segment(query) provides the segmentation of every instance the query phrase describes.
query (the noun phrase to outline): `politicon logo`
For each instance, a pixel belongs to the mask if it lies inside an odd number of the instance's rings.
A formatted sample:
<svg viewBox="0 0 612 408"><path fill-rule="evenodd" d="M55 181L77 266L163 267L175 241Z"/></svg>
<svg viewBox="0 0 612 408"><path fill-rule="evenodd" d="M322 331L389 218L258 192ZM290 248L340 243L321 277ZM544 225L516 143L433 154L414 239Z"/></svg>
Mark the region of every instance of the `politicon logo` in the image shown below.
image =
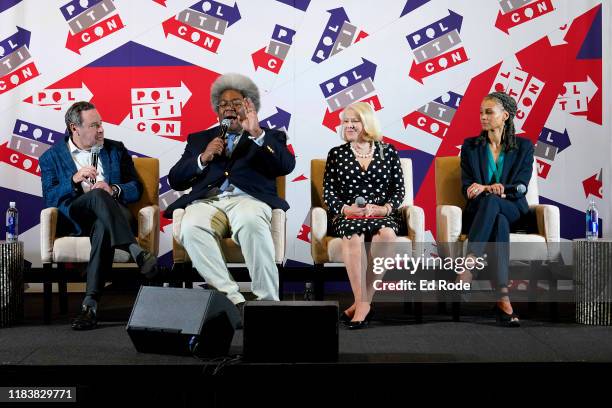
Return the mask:
<svg viewBox="0 0 612 408"><path fill-rule="evenodd" d="M411 33L405 36L414 55L414 60L409 73L410 77L421 83L426 78L464 63L469 60L465 49L462 45L462 41L460 35L463 19L461 15L448 9L449 15L431 24Z"/></svg>
<svg viewBox="0 0 612 408"><path fill-rule="evenodd" d="M70 29L66 43L66 48L78 54L81 54L81 49L101 40L106 37L124 28L123 22L112 0L72 0L59 8Z"/></svg>
<svg viewBox="0 0 612 408"><path fill-rule="evenodd" d="M17 31L12 35L0 41L0 95L8 92L38 76L39 72L33 59L29 51L31 33L27 30L17 26Z"/></svg>
<svg viewBox="0 0 612 408"><path fill-rule="evenodd" d="M177 15L167 20L162 23L163 30L166 37L171 35L207 51L216 53L221 43L221 37L227 29L241 19L241 15L237 4L230 6L214 1L199 1L188 8L183 10Z"/></svg>
<svg viewBox="0 0 612 408"><path fill-rule="evenodd" d="M335 132L338 125L340 125L340 119L339 115L343 108L354 102L360 101L370 103L375 111L379 111L382 107L375 88L374 82L377 66L378 65L362 57L362 63L320 84L319 85L327 103L327 107L323 121L323 125Z"/></svg>

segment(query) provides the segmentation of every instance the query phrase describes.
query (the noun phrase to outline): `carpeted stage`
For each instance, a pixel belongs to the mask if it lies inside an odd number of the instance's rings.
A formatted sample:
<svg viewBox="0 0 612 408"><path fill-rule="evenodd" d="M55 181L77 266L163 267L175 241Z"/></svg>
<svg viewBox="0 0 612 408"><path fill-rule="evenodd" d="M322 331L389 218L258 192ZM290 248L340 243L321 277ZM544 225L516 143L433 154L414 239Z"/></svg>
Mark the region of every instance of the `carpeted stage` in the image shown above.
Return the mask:
<svg viewBox="0 0 612 408"><path fill-rule="evenodd" d="M560 304L558 322L552 323L547 314L547 305L540 305L537 315L522 319L522 327L515 329L497 327L489 305L481 304L463 306L461 322L453 322L450 313L441 313L437 304L424 304L423 324L416 323L413 315L406 313L402 304L377 304L373 323L368 329L355 331L339 329L339 361L332 363L255 364L241 361L242 345L242 330L235 333L230 351L232 359L205 361L192 357L146 354L136 352L126 332L125 327L136 294L134 290L112 290L104 297L99 316L101 323L97 330L77 333L69 328L69 321L78 309L81 294L70 294L69 316L54 315L52 325L42 325L42 295L26 294L25 320L21 324L0 330L0 386L19 385L51 385L76 386L80 402L94 402L122 400L140 402L154 401L171 402L173 406L188 406L208 395L213 405L226 406L228 391L232 401L250 398L248 394L231 394L236 386L244 390L254 386L250 379L259 377L287 382L289 388L301 393L296 377L302 375L316 380L318 389L333 388L342 378L363 376L372 380L407 381L407 385L432 386L436 383L446 387L450 379L468 375L472 381L486 381L493 369L501 368L511 376L566 375L576 378L604 365L609 373L608 363L612 361L612 327L585 326L574 323L573 304ZM342 307L349 302L345 293L327 298L339 300ZM526 303L516 307L521 316L527 313Z"/></svg>

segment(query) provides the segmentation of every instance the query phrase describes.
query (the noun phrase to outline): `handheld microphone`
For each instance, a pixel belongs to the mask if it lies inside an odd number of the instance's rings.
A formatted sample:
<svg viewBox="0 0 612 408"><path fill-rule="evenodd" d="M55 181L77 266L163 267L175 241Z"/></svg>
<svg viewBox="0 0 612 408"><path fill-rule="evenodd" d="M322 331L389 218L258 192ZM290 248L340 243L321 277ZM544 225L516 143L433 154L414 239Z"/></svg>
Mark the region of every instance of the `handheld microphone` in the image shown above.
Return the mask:
<svg viewBox="0 0 612 408"><path fill-rule="evenodd" d="M358 196L355 201L355 204L360 208L365 208L367 203L364 197L360 196Z"/></svg>
<svg viewBox="0 0 612 408"><path fill-rule="evenodd" d="M91 166L95 168L97 171L97 167L99 158L99 154L101 150L102 146L98 144L97 144L93 146L92 147L90 151L91 155ZM96 178L89 178L89 181L91 185L95 184L96 180Z"/></svg>
<svg viewBox="0 0 612 408"><path fill-rule="evenodd" d="M231 123L231 120L228 118L226 118L221 121L220 126L219 137L225 141L226 140L227 132Z"/></svg>
<svg viewBox="0 0 612 408"><path fill-rule="evenodd" d="M505 189L505 193L503 195L502 193L502 198L506 198L506 194L522 194L526 193L527 189L525 185L521 183L515 185L513 185Z"/></svg>

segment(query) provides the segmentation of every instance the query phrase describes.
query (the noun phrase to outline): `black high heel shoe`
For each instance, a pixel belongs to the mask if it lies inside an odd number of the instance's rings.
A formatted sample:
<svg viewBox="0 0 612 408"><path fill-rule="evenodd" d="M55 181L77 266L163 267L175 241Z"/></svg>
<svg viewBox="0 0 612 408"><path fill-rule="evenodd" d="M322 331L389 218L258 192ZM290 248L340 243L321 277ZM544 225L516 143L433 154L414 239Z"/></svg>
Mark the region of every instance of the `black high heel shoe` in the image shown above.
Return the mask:
<svg viewBox="0 0 612 408"><path fill-rule="evenodd" d="M520 327L520 321L518 315L514 313L508 314L504 311L496 303L494 310L495 310L496 322L498 325L508 327Z"/></svg>
<svg viewBox="0 0 612 408"><path fill-rule="evenodd" d="M351 317L343 311L343 312L340 313L339 320L342 323L347 324L351 321Z"/></svg>
<svg viewBox="0 0 612 408"><path fill-rule="evenodd" d="M356 330L365 328L368 326L373 314L373 307L371 306L370 310L363 320L361 321L349 321L347 324L348 329L351 330Z"/></svg>

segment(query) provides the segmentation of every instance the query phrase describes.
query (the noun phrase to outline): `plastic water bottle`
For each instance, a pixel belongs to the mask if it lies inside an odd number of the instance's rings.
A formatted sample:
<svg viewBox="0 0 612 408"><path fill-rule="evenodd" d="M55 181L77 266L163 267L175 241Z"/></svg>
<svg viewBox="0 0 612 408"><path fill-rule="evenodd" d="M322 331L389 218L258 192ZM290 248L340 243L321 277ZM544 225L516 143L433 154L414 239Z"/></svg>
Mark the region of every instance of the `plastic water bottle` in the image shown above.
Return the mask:
<svg viewBox="0 0 612 408"><path fill-rule="evenodd" d="M307 301L312 301L314 298L313 286L312 282L307 282L305 283L304 296L304 300Z"/></svg>
<svg viewBox="0 0 612 408"><path fill-rule="evenodd" d="M598 239L599 229L598 212L597 208L595 204L594 198L591 198L588 207L586 211L586 239L591 241Z"/></svg>
<svg viewBox="0 0 612 408"><path fill-rule="evenodd" d="M11 242L16 242L18 239L18 211L15 202L9 202L9 208L6 213L6 241Z"/></svg>

